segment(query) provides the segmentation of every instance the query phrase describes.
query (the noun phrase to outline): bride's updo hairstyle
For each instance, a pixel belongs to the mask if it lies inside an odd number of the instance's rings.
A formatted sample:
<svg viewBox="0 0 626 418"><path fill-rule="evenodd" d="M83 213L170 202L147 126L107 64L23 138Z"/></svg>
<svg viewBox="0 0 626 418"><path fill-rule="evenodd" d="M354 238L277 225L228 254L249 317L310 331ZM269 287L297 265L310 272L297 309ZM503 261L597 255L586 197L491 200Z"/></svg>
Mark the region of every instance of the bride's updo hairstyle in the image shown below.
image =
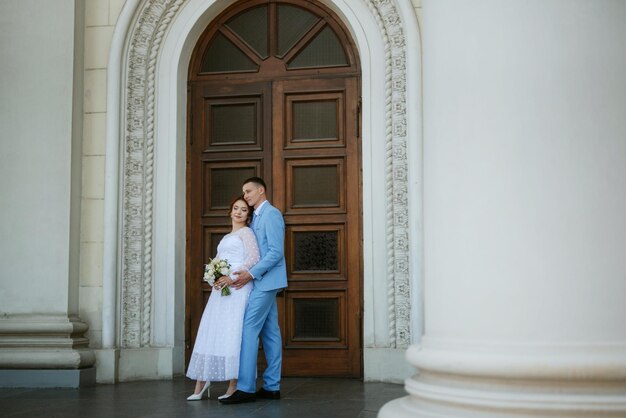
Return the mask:
<svg viewBox="0 0 626 418"><path fill-rule="evenodd" d="M246 225L249 225L251 221L253 216L254 209L253 207L248 205L243 196L244 195L242 195L235 197L231 202L229 208L229 213L228 211L229 217L232 212L234 205L237 201L242 201L247 205L248 209L248 215L246 221Z"/></svg>

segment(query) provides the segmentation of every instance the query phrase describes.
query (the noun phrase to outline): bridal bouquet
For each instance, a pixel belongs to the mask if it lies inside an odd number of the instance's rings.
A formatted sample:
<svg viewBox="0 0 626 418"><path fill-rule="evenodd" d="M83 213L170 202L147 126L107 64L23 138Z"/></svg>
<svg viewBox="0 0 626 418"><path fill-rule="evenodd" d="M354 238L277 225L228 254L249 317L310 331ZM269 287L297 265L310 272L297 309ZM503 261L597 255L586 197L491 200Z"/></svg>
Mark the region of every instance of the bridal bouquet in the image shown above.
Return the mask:
<svg viewBox="0 0 626 418"><path fill-rule="evenodd" d="M220 277L229 275L231 271L231 266L226 259L220 259L214 258L216 259L210 259L209 264L205 264L205 270L203 278L204 281L208 282L211 287L213 287L216 280ZM227 296L231 294L231 292L228 286L226 286L221 289L222 296Z"/></svg>

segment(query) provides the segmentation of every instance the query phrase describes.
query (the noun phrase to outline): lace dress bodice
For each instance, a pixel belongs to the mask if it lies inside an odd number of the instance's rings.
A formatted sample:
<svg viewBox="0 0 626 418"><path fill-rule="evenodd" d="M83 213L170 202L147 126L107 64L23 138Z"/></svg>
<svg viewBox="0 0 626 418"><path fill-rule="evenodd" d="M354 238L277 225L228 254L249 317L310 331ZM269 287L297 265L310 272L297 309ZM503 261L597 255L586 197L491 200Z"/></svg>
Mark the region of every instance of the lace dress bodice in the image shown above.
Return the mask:
<svg viewBox="0 0 626 418"><path fill-rule="evenodd" d="M260 260L260 253L254 233L249 227L243 227L236 231L228 234L224 236L218 245L216 258L228 260L231 266L231 271L236 271L242 269L248 270Z"/></svg>

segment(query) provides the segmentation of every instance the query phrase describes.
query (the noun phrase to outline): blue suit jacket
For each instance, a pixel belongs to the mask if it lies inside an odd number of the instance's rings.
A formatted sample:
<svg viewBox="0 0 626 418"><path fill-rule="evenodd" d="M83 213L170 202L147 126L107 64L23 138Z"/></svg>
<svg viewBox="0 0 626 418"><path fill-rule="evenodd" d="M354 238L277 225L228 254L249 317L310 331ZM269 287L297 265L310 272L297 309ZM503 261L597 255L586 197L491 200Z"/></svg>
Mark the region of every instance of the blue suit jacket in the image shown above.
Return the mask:
<svg viewBox="0 0 626 418"><path fill-rule="evenodd" d="M254 276L254 286L260 290L265 291L286 288L287 284L286 263L284 253L284 248L285 226L283 217L280 211L267 202L262 206L252 227L257 239L260 252L260 261L250 269L250 273Z"/></svg>

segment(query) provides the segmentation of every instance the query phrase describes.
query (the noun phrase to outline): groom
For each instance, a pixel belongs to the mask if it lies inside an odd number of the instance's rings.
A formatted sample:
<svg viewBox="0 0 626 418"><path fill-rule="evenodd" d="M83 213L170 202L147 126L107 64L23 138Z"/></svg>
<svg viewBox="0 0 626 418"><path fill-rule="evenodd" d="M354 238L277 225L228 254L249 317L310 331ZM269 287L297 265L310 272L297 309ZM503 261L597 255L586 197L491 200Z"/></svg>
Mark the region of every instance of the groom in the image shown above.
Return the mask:
<svg viewBox="0 0 626 418"><path fill-rule="evenodd" d="M254 279L254 287L250 294L244 318L237 390L229 397L219 401L223 403L231 404L255 401L257 397L268 399L280 399L280 380L282 357L282 342L278 321L276 296L279 291L287 286L286 264L284 254L284 237L285 225L281 212L270 204L266 197L266 184L260 177L252 177L243 182L243 195L247 203L255 208L251 226L257 238L261 258L259 262L249 270L241 270L234 273L238 277L232 286L238 289ZM256 378L259 335L261 338L267 362L267 368L263 375L264 386L256 392Z"/></svg>

